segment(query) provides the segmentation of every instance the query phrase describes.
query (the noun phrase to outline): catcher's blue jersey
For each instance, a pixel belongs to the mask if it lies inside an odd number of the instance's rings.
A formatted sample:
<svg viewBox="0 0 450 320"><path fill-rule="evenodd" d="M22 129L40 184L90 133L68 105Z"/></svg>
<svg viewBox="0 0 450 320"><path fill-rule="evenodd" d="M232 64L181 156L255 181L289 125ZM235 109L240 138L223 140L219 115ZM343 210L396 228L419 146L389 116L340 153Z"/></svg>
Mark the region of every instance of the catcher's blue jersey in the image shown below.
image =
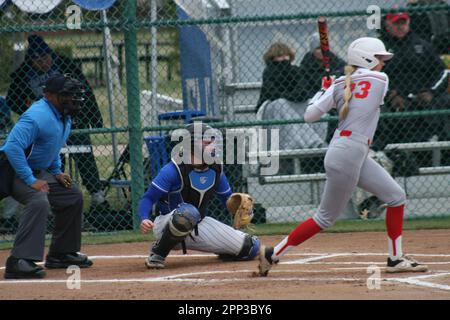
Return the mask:
<svg viewBox="0 0 450 320"><path fill-rule="evenodd" d="M153 205L156 204L160 214L164 215L169 213L177 207L182 202L187 202L191 203L191 199L183 199L182 191L186 186L183 185L182 175L175 163L169 161L161 170L152 182L146 192L141 199L139 209L141 220L148 219L151 215ZM221 200L225 203L232 192L231 188L227 179L223 172L220 175L218 184L216 178L217 172L210 168L205 171L189 171L187 183L191 183L188 187L193 189L199 196L200 204L204 195L212 189L215 188L214 192L218 195Z"/></svg>

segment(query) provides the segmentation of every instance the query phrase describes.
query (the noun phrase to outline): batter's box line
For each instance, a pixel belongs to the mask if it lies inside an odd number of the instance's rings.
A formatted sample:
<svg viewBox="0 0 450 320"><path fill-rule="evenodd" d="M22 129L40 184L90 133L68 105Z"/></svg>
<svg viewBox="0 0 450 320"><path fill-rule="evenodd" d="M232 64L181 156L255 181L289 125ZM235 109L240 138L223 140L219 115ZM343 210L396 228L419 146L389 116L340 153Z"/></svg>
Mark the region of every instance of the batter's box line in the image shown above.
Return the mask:
<svg viewBox="0 0 450 320"><path fill-rule="evenodd" d="M217 274L242 273L251 274L252 270L237 270L231 271L224 270L220 271L210 271L190 273L185 273L168 276L136 279L102 279L80 280L81 284L121 283L151 283L164 282L168 283L172 282L181 283L212 284L235 282L249 282L248 278L207 279L203 278L191 278L194 276L201 276ZM450 286L446 285L432 283L420 280L423 279L446 276L450 274L449 272L437 274L431 274L402 278L383 278L379 280L390 282L395 282L443 290L450 291ZM286 282L298 281L307 282L363 282L367 280L366 278L344 277L325 277L319 278L289 277L281 278L266 277L262 278L254 278L251 280L265 282L269 281ZM66 283L68 280L6 280L0 281L0 284L39 284ZM272 270L271 273L288 273L299 272L299 270ZM329 271L323 270L324 273Z"/></svg>
<svg viewBox="0 0 450 320"><path fill-rule="evenodd" d="M439 277L446 276L450 275L450 272L444 273L430 274L417 276L402 278L389 278L388 281L392 281L409 284L417 286L425 287L443 290L448 291L450 291L450 286L442 284L423 281L420 279L426 279Z"/></svg>
<svg viewBox="0 0 450 320"><path fill-rule="evenodd" d="M317 261L322 260L327 258L349 256L387 256L387 253L365 253L346 252L342 253L289 253L285 256L306 256L311 258L300 259L291 261L281 262L279 264L313 264ZM148 255L99 255L95 256L90 256L90 259L95 260L104 260L127 259L145 259ZM169 255L169 258L179 258L202 257L215 257L218 255L212 254L189 254L185 255L181 254L176 254L174 255ZM450 254L432 254L414 253L408 255L412 256L435 257L450 257ZM358 264L355 262L350 262L344 263L344 262L340 264ZM440 264L450 264L450 262L443 262ZM382 264L379 262L373 262L373 264ZM43 265L43 262L39 262L38 265ZM5 268L3 265L0 270L4 270Z"/></svg>

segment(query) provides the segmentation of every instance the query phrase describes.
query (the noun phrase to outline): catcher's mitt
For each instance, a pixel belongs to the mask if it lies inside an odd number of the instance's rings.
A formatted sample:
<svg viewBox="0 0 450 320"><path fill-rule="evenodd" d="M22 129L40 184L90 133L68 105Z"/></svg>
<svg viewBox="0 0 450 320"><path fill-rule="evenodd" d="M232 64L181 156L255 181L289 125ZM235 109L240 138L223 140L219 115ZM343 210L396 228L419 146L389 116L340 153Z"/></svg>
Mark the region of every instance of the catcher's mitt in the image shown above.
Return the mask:
<svg viewBox="0 0 450 320"><path fill-rule="evenodd" d="M248 226L253 218L253 213L254 199L250 195L243 193L233 193L228 199L226 203L227 208L233 218L233 229L239 229L243 226Z"/></svg>

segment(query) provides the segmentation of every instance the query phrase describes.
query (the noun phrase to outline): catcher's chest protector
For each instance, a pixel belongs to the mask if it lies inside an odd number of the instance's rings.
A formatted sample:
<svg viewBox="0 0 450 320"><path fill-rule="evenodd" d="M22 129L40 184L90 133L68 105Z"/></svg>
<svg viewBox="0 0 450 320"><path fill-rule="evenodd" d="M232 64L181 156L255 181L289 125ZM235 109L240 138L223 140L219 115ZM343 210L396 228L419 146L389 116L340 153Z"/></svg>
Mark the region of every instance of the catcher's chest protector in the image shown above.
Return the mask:
<svg viewBox="0 0 450 320"><path fill-rule="evenodd" d="M182 179L182 187L181 194L183 201L191 204L198 208L203 219L206 213L206 205L213 195L220 182L220 176L223 170L222 165L215 164L210 166L208 170L204 171L196 171L192 165L182 164L177 165Z"/></svg>

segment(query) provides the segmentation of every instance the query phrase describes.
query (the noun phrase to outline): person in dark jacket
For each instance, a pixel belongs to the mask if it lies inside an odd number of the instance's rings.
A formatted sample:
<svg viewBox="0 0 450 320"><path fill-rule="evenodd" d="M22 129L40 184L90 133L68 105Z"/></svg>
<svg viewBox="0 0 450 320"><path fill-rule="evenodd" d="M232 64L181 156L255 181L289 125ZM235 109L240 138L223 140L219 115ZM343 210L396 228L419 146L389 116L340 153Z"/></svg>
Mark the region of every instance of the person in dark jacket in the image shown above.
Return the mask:
<svg viewBox="0 0 450 320"><path fill-rule="evenodd" d="M384 28L381 33L381 38L390 52L394 53L394 58L388 62L385 68L385 72L389 77L390 82L389 91L386 97L387 111L393 112L412 111L421 111L435 109L445 109L449 107L450 98L447 92L448 76L445 65L430 43L416 35L410 28L410 18L409 13L388 13L384 20ZM413 142L426 141L433 139L445 140L447 134L444 128L446 119L441 116L425 116L403 119L396 119L384 120L379 128L379 146L382 147L387 143ZM421 166L430 166L431 155L418 159Z"/></svg>
<svg viewBox="0 0 450 320"><path fill-rule="evenodd" d="M302 59L300 66L302 73L303 82L305 83L305 88L307 97L310 98L314 96L321 88L321 79L326 74L322 65L323 57L320 47L320 40L319 35L316 33L309 38L309 50ZM330 58L330 71L332 75L338 77L344 74L344 68L346 63L332 52L329 52Z"/></svg>
<svg viewBox="0 0 450 320"><path fill-rule="evenodd" d="M286 44L281 42L276 42L271 45L264 55L263 59L266 65L262 77L262 86L259 99L257 103L257 109L267 100L272 101L283 98L293 102L301 102L307 99L306 93L297 89L301 87L298 82L302 80L302 75L300 67L292 64L295 58L295 51Z"/></svg>
<svg viewBox="0 0 450 320"><path fill-rule="evenodd" d="M302 71L303 82L304 84L302 89L309 98L314 96L321 88L321 78L325 75L325 71L322 65L323 59L323 55L320 46L320 39L319 34L315 33L309 39L309 50L305 55L300 63L300 67ZM330 72L333 76L338 77L344 74L344 68L346 63L331 51L329 52L330 58ZM330 141L337 127L338 121L328 122L327 136L326 141Z"/></svg>
<svg viewBox="0 0 450 320"><path fill-rule="evenodd" d="M439 5L447 8L423 12L417 11L410 13L411 26L410 27L412 32L413 32L423 39L431 43L438 54L449 54L450 50L450 5L444 0L408 0L407 8L417 8L422 6Z"/></svg>
<svg viewBox="0 0 450 320"><path fill-rule="evenodd" d="M11 197L7 197L7 198L3 200L3 211L0 215L0 233L10 233L14 231L14 228L17 222L16 219L15 214L19 205L20 204ZM0 96L0 136L9 132L13 125L11 118L11 110L7 105L4 97ZM0 139L0 144L2 144L2 139Z"/></svg>
<svg viewBox="0 0 450 320"><path fill-rule="evenodd" d="M82 82L86 89L85 96L85 101L82 106L82 110L78 116L73 119L73 129L99 128L103 127L103 120L95 97L93 92L81 70L71 59L58 55L50 48L43 38L37 35L32 35L28 37L28 47L24 62L11 75L11 84L8 90L6 100L12 111L20 115L24 113L33 102L43 97L42 86L49 77L55 74L69 74L73 77ZM92 152L90 153L77 153L73 154L74 158L82 179L83 184L91 195L91 203L95 205L105 202L105 200L97 166ZM91 145L91 140L89 134L75 134L70 137L68 141L68 145Z"/></svg>
<svg viewBox="0 0 450 320"><path fill-rule="evenodd" d="M292 64L295 58L295 52L291 47L284 43L280 42L275 42L268 49L263 57L266 66L263 72L263 78L261 91L259 100L257 104L258 110L257 117L264 120L283 120L302 119L307 105L307 100L317 92L311 93L311 84L307 82L308 77L302 67ZM274 125L266 128L270 130L274 129L279 130L279 149L283 150L309 148L317 148L326 146L327 123L308 124L304 123L295 123L284 125ZM307 160L302 163L302 173L316 172L323 169L321 164L314 159L310 161ZM291 159L284 160L280 162L281 174L287 174L294 173L294 166ZM320 90L321 85L315 89Z"/></svg>
<svg viewBox="0 0 450 320"><path fill-rule="evenodd" d="M11 112L10 108L7 106L6 101L4 97L0 96L0 135L7 133L11 128L12 127Z"/></svg>

